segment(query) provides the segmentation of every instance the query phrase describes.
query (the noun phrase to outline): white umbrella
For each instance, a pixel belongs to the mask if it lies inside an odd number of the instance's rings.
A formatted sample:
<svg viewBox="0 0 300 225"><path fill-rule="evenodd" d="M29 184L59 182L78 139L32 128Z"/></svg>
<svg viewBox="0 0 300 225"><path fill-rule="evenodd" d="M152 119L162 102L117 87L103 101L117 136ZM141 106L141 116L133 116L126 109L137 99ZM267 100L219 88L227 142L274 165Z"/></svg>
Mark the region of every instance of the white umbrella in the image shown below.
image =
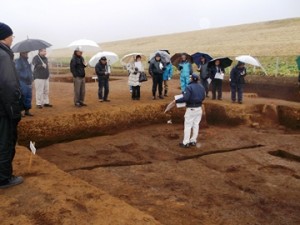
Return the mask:
<svg viewBox="0 0 300 225"><path fill-rule="evenodd" d="M135 59L137 55L140 55L141 56L141 60L144 61L146 61L146 56L141 53L131 53L129 54L128 54L122 57L122 59L120 61L122 65L128 65L126 64L135 62Z"/></svg>
<svg viewBox="0 0 300 225"><path fill-rule="evenodd" d="M74 41L67 46L73 50L77 50L76 49L83 51L95 50L100 48L100 46L95 42L91 40L83 39L78 40Z"/></svg>
<svg viewBox="0 0 300 225"><path fill-rule="evenodd" d="M261 64L258 60L258 59L255 58L249 55L240 55L242 56L237 56L235 59L238 61L248 64L259 67L261 67L265 74L267 75L267 73L263 66Z"/></svg>
<svg viewBox="0 0 300 225"><path fill-rule="evenodd" d="M149 61L154 60L156 54L159 53L161 56L161 60L165 63L167 63L171 61L171 56L165 51L164 51L159 50L155 52L151 54L150 53Z"/></svg>
<svg viewBox="0 0 300 225"><path fill-rule="evenodd" d="M105 56L107 59L108 66L109 65L111 65L117 62L119 59L118 55L112 52L106 51L101 51L103 52L99 52L92 57L89 61L89 65L92 67L95 67L97 63L98 63L101 58Z"/></svg>
<svg viewBox="0 0 300 225"><path fill-rule="evenodd" d="M240 55L242 56L237 56L235 59L238 61L248 64L255 66L261 67L261 65L259 61L255 58L249 55Z"/></svg>

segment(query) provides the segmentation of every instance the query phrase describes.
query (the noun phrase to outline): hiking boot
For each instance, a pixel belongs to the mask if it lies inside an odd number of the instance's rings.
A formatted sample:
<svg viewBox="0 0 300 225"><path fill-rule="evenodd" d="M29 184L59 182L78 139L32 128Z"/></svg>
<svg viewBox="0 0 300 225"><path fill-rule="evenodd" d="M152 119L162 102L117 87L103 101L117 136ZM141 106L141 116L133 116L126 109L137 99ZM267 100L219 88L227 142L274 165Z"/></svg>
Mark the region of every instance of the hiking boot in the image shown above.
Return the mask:
<svg viewBox="0 0 300 225"><path fill-rule="evenodd" d="M23 177L19 176L12 176L11 178L4 181L0 182L0 189L8 188L19 184L23 183L24 180Z"/></svg>
<svg viewBox="0 0 300 225"><path fill-rule="evenodd" d="M187 144L179 143L179 147L184 148L189 148L189 144Z"/></svg>
<svg viewBox="0 0 300 225"><path fill-rule="evenodd" d="M44 107L53 107L53 105L49 104L44 104Z"/></svg>
<svg viewBox="0 0 300 225"><path fill-rule="evenodd" d="M103 99L99 99L99 102L103 102Z"/></svg>
<svg viewBox="0 0 300 225"><path fill-rule="evenodd" d="M42 105L38 105L36 106L38 109L42 109L44 107Z"/></svg>
<svg viewBox="0 0 300 225"><path fill-rule="evenodd" d="M103 101L105 102L109 102L111 101L107 99L105 100Z"/></svg>
<svg viewBox="0 0 300 225"><path fill-rule="evenodd" d="M75 103L75 107L78 107L79 108L83 106L79 103Z"/></svg>
<svg viewBox="0 0 300 225"><path fill-rule="evenodd" d="M87 104L83 103L78 103L82 106L87 106Z"/></svg>
<svg viewBox="0 0 300 225"><path fill-rule="evenodd" d="M152 99L155 100L156 100L156 97L154 95Z"/></svg>
<svg viewBox="0 0 300 225"><path fill-rule="evenodd" d="M165 98L161 95L159 95L159 99L163 99Z"/></svg>

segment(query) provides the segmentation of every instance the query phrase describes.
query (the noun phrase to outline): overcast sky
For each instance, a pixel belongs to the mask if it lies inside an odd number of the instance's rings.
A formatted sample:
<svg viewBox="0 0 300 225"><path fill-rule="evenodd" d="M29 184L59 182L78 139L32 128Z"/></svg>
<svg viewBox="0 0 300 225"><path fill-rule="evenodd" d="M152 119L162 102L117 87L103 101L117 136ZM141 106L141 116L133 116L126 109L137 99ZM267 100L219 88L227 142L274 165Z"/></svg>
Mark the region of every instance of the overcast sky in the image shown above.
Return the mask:
<svg viewBox="0 0 300 225"><path fill-rule="evenodd" d="M73 0L10 0L1 4L0 13L0 21L6 23L12 27L15 37L15 43L26 38L26 37L43 39L53 44L53 48L59 48L67 46L72 41L83 38L93 40L97 42L103 42L149 36L212 28L226 26L295 17L300 17L300 0L178 0Z"/></svg>

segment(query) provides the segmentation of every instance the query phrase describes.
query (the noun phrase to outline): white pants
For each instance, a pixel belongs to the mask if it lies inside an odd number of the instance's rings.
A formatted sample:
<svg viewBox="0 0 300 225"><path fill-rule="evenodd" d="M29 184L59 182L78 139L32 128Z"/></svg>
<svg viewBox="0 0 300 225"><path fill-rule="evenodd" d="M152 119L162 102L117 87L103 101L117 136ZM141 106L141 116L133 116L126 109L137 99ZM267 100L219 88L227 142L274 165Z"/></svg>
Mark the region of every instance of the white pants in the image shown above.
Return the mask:
<svg viewBox="0 0 300 225"><path fill-rule="evenodd" d="M34 81L35 85L36 95L36 105L40 105L43 106L45 104L49 104L49 79L35 79Z"/></svg>
<svg viewBox="0 0 300 225"><path fill-rule="evenodd" d="M201 120L202 114L202 108L200 107L196 108L188 108L186 109L184 127L184 137L183 144L185 145L191 142L197 142L198 133L199 129L199 124ZM192 134L192 138L191 135L191 129L193 130Z"/></svg>

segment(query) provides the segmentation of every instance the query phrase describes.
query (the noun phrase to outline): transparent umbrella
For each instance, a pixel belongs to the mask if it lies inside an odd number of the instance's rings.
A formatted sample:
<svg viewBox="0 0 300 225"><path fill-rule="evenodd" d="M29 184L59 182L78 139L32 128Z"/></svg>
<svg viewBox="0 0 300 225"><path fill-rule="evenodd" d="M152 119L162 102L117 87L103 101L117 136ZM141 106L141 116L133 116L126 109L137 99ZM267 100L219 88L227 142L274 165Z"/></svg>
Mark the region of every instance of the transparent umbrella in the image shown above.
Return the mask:
<svg viewBox="0 0 300 225"><path fill-rule="evenodd" d="M101 51L103 52L99 52L92 57L89 61L89 64L91 67L95 67L97 63L98 63L101 58L101 57L105 57L107 58L107 62L110 66L111 65L117 62L119 59L118 55L116 53L107 51Z"/></svg>

